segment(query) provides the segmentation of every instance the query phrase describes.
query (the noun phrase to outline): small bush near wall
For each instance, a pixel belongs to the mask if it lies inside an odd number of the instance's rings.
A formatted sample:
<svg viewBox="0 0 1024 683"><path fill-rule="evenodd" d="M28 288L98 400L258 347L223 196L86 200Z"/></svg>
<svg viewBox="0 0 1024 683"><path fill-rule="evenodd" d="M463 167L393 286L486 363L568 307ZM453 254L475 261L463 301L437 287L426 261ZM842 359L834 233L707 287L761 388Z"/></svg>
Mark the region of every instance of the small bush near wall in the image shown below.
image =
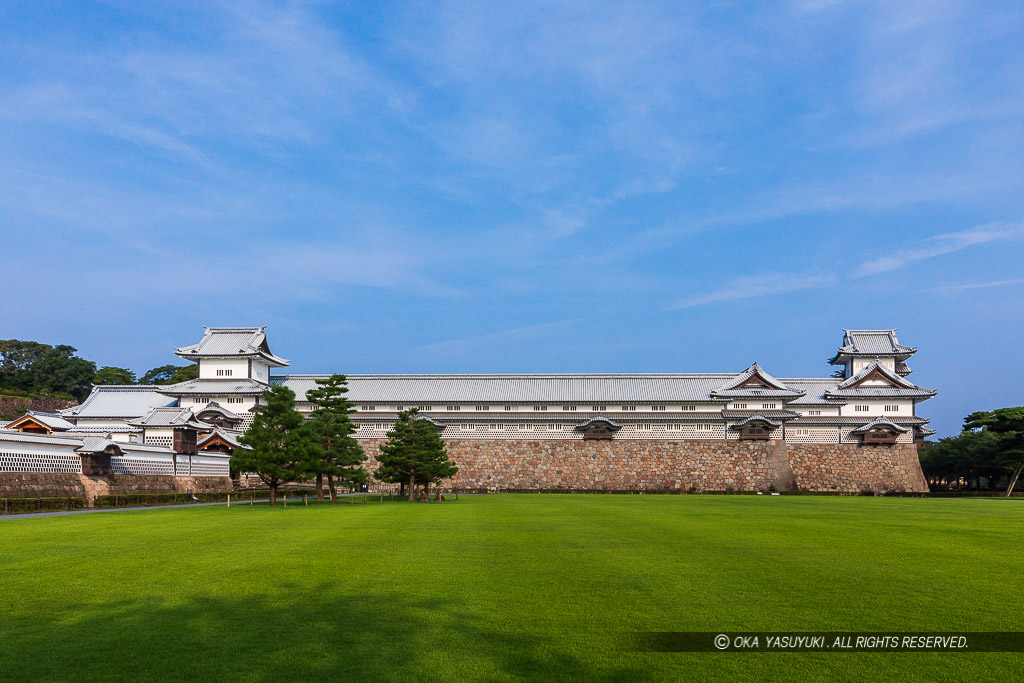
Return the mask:
<svg viewBox="0 0 1024 683"><path fill-rule="evenodd" d="M0 501L0 513L6 512L8 514L55 511L61 511L85 508L85 499L81 497L46 497L44 498L6 498Z"/></svg>

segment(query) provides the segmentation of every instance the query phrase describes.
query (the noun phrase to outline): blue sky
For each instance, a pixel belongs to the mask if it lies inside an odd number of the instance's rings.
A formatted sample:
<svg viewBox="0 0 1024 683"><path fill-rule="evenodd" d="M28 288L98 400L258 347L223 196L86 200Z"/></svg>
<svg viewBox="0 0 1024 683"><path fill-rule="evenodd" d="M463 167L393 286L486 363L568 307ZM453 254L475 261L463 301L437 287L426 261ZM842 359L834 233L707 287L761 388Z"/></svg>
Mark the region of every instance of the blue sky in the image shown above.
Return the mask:
<svg viewBox="0 0 1024 683"><path fill-rule="evenodd" d="M843 328L900 328L901 341L920 348L911 379L941 393L921 408L943 435L956 432L962 416L975 409L1024 404L1024 316L1024 7L1018 2L856 2L809 0L778 3L491 3L25 2L0 4L0 229L4 299L0 336L73 344L88 358L141 371L174 360L169 347L195 342L203 325L268 325L272 346L300 372L740 371L756 359L778 376L826 376Z"/></svg>

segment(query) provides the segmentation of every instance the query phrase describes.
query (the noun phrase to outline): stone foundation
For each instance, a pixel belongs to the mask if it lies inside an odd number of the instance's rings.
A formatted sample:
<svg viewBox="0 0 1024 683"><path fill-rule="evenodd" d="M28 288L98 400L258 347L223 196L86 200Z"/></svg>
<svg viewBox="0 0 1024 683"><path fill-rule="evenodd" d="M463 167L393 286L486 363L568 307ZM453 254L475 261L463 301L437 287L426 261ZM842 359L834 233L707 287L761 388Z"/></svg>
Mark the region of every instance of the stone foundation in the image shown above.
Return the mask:
<svg viewBox="0 0 1024 683"><path fill-rule="evenodd" d="M551 489L741 491L764 490L773 485L782 490L862 492L928 492L928 488L919 464L916 447L909 444L864 447L851 444L789 444L779 441L643 440L601 441L571 440L452 440L445 440L450 458L460 469L452 484L464 488L487 489ZM368 456L367 470L374 470L381 440L360 441Z"/></svg>
<svg viewBox="0 0 1024 683"><path fill-rule="evenodd" d="M232 491L232 483L229 477L187 477L163 475L126 475L92 476L76 474L30 473L0 473L0 498L78 497L85 498L87 506L92 506L96 496L184 492L189 489L198 492Z"/></svg>

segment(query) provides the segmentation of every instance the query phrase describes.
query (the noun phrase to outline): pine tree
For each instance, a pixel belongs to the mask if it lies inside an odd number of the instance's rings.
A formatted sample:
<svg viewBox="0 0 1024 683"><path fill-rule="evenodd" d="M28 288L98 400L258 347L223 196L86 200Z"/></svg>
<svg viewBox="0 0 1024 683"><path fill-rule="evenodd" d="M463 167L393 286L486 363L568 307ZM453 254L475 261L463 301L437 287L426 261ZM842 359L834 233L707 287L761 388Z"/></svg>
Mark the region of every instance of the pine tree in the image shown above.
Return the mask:
<svg viewBox="0 0 1024 683"><path fill-rule="evenodd" d="M399 413L395 426L388 434L388 439L381 447L377 458L379 466L374 476L380 481L408 484L409 500L413 501L416 484L425 486L453 476L458 472L458 468L449 460L445 446L436 426L428 420L418 417L416 407Z"/></svg>
<svg viewBox="0 0 1024 683"><path fill-rule="evenodd" d="M270 505L275 506L278 487L284 483L300 480L308 475L320 456L320 449L315 440L312 427L294 407L295 393L283 385L275 385L261 395L265 405L256 406L257 414L252 424L238 440L252 450L236 449L231 460L232 470L240 472L255 472L270 489Z"/></svg>
<svg viewBox="0 0 1024 683"><path fill-rule="evenodd" d="M318 388L308 391L306 395L307 400L315 406L310 422L317 442L321 450L321 457L313 464L317 477L317 496L322 500L322 480L326 476L332 504L337 502L336 483L353 488L366 481L369 476L361 464L367 457L358 442L351 436L357 429L349 417L355 410L352 404L345 396L348 390L346 376L335 374L328 378L315 380Z"/></svg>

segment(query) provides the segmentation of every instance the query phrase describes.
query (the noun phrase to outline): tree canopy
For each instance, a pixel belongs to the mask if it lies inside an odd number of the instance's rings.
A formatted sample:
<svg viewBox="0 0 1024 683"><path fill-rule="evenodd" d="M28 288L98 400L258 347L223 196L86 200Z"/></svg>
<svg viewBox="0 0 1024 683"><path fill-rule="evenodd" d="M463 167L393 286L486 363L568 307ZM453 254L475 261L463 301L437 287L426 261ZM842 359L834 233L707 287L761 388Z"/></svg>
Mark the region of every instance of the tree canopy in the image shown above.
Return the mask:
<svg viewBox="0 0 1024 683"><path fill-rule="evenodd" d="M294 407L295 393L284 385L275 385L262 394L263 404L255 408L257 414L248 430L238 439L251 449L235 449L231 461L232 469L239 472L255 472L270 489L270 501L272 506L276 505L277 489L281 484L306 479L313 470L322 453L314 437L312 426Z"/></svg>
<svg viewBox="0 0 1024 683"><path fill-rule="evenodd" d="M409 500L414 500L414 492L417 484L425 487L442 479L453 477L459 469L449 460L445 445L439 434L438 428L431 421L418 417L418 409L410 408L399 413L394 427L387 435L387 441L381 445L377 458L379 466L374 476L380 481L407 484Z"/></svg>
<svg viewBox="0 0 1024 683"><path fill-rule="evenodd" d="M162 385L173 384L193 379L195 379L198 375L197 365L193 364L178 366L171 364L159 366L148 371L139 379L139 384L147 384Z"/></svg>
<svg viewBox="0 0 1024 683"><path fill-rule="evenodd" d="M345 395L348 390L345 375L335 374L327 378L316 380L317 388L307 392L306 399L315 407L309 421L321 452L320 458L312 465L319 481L326 476L332 504L337 502L336 483L353 488L367 480L368 474L361 464L368 459L357 440L351 436L357 430L350 417L355 408Z"/></svg>
<svg viewBox="0 0 1024 683"><path fill-rule="evenodd" d="M933 484L944 486L966 485L980 487L983 478L993 490L1006 477L1010 489L1024 465L1024 407L1013 407L973 413L964 418L964 431L958 436L940 439L937 443L927 445L921 454L921 465L925 474Z"/></svg>
<svg viewBox="0 0 1024 683"><path fill-rule="evenodd" d="M0 389L6 389L45 394L68 394L81 401L88 395L91 383L96 373L96 363L77 357L77 349L67 345L52 346L36 342L16 340L0 340Z"/></svg>
<svg viewBox="0 0 1024 683"><path fill-rule="evenodd" d="M93 377L92 384L97 385L129 385L136 384L137 380L135 373L129 369L110 366L104 366L99 369Z"/></svg>

